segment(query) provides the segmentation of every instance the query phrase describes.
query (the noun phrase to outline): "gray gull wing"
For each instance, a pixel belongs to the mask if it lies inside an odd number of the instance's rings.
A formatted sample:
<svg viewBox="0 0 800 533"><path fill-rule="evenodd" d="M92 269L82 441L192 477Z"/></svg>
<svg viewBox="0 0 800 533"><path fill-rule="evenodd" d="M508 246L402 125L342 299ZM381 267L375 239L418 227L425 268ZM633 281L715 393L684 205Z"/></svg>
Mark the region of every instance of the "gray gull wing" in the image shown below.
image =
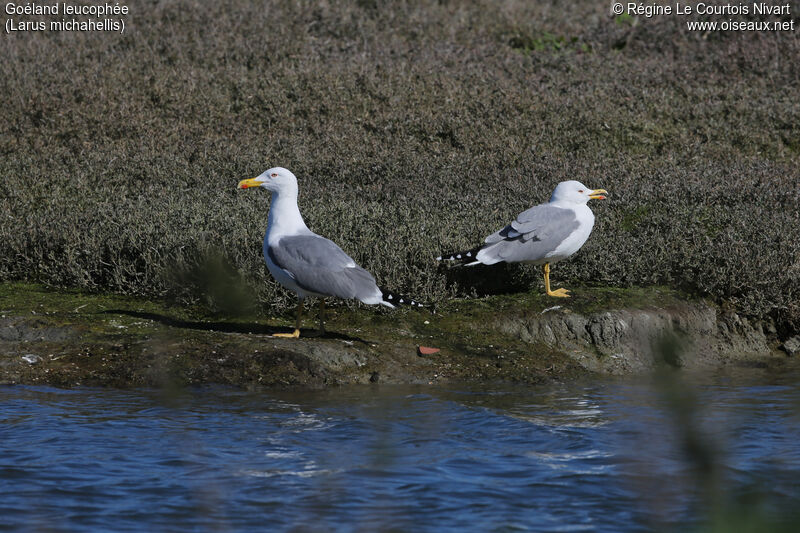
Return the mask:
<svg viewBox="0 0 800 533"><path fill-rule="evenodd" d="M268 253L272 261L291 276L300 287L310 292L347 299L353 298L358 300L369 299L380 293L373 276L358 265L335 243L316 234L288 236L280 238L276 244L268 247Z"/></svg>
<svg viewBox="0 0 800 533"><path fill-rule="evenodd" d="M520 213L512 223L495 233L486 237L484 247L479 253L479 259L486 264L492 264L502 261L513 262L536 261L543 259L548 254L552 252L571 234L580 226L574 210L554 206L547 204L540 204Z"/></svg>

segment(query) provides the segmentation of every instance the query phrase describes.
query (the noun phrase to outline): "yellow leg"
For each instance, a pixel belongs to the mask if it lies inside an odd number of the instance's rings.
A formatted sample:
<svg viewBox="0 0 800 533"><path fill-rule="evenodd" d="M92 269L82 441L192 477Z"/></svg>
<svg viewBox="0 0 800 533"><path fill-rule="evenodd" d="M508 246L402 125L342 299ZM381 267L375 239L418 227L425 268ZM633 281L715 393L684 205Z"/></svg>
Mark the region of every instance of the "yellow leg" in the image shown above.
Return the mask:
<svg viewBox="0 0 800 533"><path fill-rule="evenodd" d="M300 330L301 318L303 310L303 300L299 300L297 311L297 315L296 320L295 329L293 333L277 333L272 335L273 337L286 338L299 338L300 334Z"/></svg>
<svg viewBox="0 0 800 533"><path fill-rule="evenodd" d="M325 332L324 320L325 308L325 303L323 298L319 298L319 313L318 317L319 321L319 326L318 330L311 334L306 336L310 336L319 337L324 336Z"/></svg>
<svg viewBox="0 0 800 533"><path fill-rule="evenodd" d="M324 322L325 318L325 302L323 298L320 298L319 305L319 314L318 318L319 320L319 325L318 334L322 337L325 333L325 326Z"/></svg>
<svg viewBox="0 0 800 533"><path fill-rule="evenodd" d="M545 289L547 295L553 297L560 297L565 298L570 297L568 289L560 288L552 291L550 287L550 282L549 278L550 270L550 266L548 262L543 265L543 270Z"/></svg>

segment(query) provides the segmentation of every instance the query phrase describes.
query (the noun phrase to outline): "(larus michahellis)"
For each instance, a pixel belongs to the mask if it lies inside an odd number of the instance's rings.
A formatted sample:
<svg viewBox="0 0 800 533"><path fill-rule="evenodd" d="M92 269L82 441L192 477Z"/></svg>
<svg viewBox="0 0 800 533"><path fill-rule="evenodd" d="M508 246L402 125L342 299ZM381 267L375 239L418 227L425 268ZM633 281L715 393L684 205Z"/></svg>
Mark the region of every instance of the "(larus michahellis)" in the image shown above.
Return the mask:
<svg viewBox="0 0 800 533"><path fill-rule="evenodd" d="M519 214L513 222L502 229L486 237L484 244L470 250L443 255L436 259L455 261L457 266L490 265L501 262L518 262L542 265L546 295L556 297L569 297L569 290L562 288L551 290L549 277L550 264L565 259L578 251L588 239L594 224L595 216L586 203L591 199L604 199L607 192L603 189L590 189L578 181L566 181L558 184L548 202L533 207Z"/></svg>
<svg viewBox="0 0 800 533"><path fill-rule="evenodd" d="M286 168L276 167L268 170L257 177L240 181L237 188L261 187L271 191L272 197L266 232L263 243L263 254L270 273L282 285L297 294L298 300L297 318L294 333L273 335L279 337L299 338L300 334L300 323L305 297L312 296L320 298L319 333L324 333L324 298L330 296L346 299L355 299L367 304L380 304L390 307L401 305L422 306L417 302L379 288L373 276L361 267L335 243L312 232L305 224L297 205L298 187L296 176Z"/></svg>

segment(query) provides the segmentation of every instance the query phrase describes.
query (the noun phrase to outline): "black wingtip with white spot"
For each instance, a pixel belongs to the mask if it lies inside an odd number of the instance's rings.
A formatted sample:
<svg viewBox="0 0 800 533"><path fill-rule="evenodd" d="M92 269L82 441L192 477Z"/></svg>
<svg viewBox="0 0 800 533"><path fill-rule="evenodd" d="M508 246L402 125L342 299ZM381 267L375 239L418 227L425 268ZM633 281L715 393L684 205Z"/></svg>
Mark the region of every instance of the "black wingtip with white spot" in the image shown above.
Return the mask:
<svg viewBox="0 0 800 533"><path fill-rule="evenodd" d="M420 308L424 308L423 304L411 298L392 292L387 289L381 288L382 296L383 300L395 306L408 306Z"/></svg>
<svg viewBox="0 0 800 533"><path fill-rule="evenodd" d="M481 245L469 250L455 252L443 254L435 259L438 261L447 261L453 263L452 266L463 266L480 262L476 259L477 253L484 247Z"/></svg>

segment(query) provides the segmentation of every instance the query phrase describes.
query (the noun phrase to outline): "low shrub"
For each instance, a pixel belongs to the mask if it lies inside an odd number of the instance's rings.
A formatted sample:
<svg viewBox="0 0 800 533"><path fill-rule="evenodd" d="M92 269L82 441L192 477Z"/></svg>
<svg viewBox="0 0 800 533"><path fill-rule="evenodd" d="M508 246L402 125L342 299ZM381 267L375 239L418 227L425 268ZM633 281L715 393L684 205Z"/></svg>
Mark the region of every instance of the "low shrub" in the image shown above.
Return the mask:
<svg viewBox="0 0 800 533"><path fill-rule="evenodd" d="M570 178L612 192L608 202L595 204L596 230L581 253L554 268L553 280L622 286L666 283L734 304L750 315L774 315L787 329L800 326L800 187L800 43L792 32L690 33L680 17L657 17L624 24L615 22L604 5L581 0L568 9L557 3L503 2L405 2L382 6L368 2L233 2L220 3L168 2L132 7L125 34L50 32L3 35L0 85L4 99L0 136L0 277L197 301L222 310L238 304L221 303L198 270L209 264L226 280L220 295L238 282L263 305L281 309L293 300L270 280L260 255L269 199L260 191L236 191L236 181L280 164L299 175L301 208L311 229L336 241L383 283L431 301L474 292L471 283L438 269L434 259L441 251L473 245L527 207L546 200L557 182ZM484 268L474 276L492 277L491 290L515 290L540 283L538 270L524 267Z"/></svg>

